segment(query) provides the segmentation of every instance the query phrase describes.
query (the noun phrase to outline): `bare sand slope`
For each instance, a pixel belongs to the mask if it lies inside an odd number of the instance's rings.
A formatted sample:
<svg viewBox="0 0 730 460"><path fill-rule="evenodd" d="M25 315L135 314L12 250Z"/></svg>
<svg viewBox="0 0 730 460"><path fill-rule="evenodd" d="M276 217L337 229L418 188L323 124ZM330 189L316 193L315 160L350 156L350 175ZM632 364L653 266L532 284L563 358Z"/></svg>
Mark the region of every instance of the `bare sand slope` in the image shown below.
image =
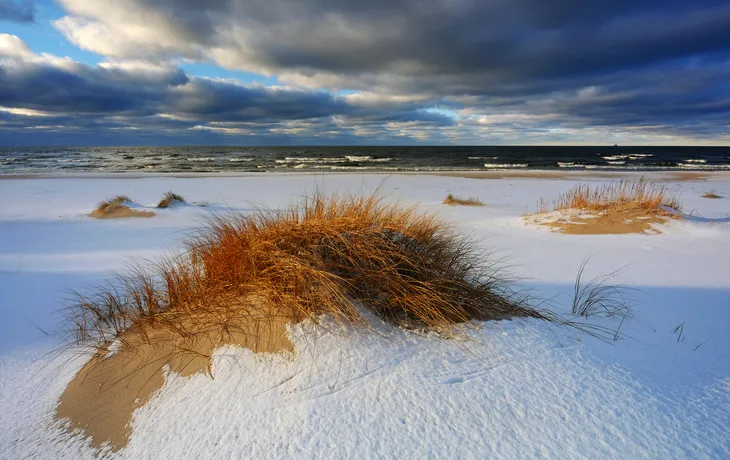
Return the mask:
<svg viewBox="0 0 730 460"><path fill-rule="evenodd" d="M191 313L169 322L176 325L175 329L163 324L156 327L147 327L143 330L133 329L126 333L115 347L107 346L105 351L100 351L81 369L62 394L56 413L57 419L68 419L70 430L81 430L90 437L94 448L108 446L117 451L126 445L132 433L131 424L133 412L148 402L152 395L162 387L168 371L184 377L203 372L210 374L210 357L215 349L224 345L237 345L258 352L274 353L294 350L286 334L287 319L257 309L244 308L221 311L219 315L212 311L202 315Z"/></svg>
<svg viewBox="0 0 730 460"><path fill-rule="evenodd" d="M658 234L663 233L655 226L667 223L671 219L680 219L681 216L668 212L649 212L634 204L629 204L616 207L606 211L594 212L585 212L571 211L563 212L559 215L535 216L528 216L528 219L539 225L549 227L560 233L579 235L625 234L639 233L650 234Z"/></svg>
<svg viewBox="0 0 730 460"><path fill-rule="evenodd" d="M109 211L103 211L96 209L89 214L90 217L98 219L106 219L129 218L137 217L146 218L150 218L156 215L153 211L141 211L132 209L127 206L118 206L114 209Z"/></svg>

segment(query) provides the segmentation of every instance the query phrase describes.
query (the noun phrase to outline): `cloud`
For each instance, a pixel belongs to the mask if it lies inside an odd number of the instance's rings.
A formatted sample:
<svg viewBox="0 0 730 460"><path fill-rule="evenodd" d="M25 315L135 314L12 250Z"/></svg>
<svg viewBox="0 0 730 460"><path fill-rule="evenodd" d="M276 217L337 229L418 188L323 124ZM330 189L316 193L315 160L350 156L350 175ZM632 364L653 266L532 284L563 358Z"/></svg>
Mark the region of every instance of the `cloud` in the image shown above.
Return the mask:
<svg viewBox="0 0 730 460"><path fill-rule="evenodd" d="M8 34L0 34L0 58L6 57L11 58L20 58L33 56L30 50L20 38L14 35Z"/></svg>
<svg viewBox="0 0 730 460"><path fill-rule="evenodd" d="M4 20L9 21L25 23L30 22L34 22L34 15L35 9L33 0L0 0L0 20Z"/></svg>
<svg viewBox="0 0 730 460"><path fill-rule="evenodd" d="M454 123L450 118L424 111L420 106L403 105L395 111L393 106L382 107L377 104L358 104L358 99L334 95L328 92L282 86L242 85L234 80L213 79L191 76L172 64L144 61L109 59L92 66L54 55L32 53L18 37L0 33L0 113L4 118L0 123L0 130L7 136L13 131L39 130L45 132L82 132L102 137L111 132L130 131L171 136L176 133L187 138L204 132L224 136L248 134L263 138L280 139L282 134L304 138L328 137L342 142L358 135L355 126L366 124L379 127L386 134L389 123L413 123L431 127L446 126Z"/></svg>
<svg viewBox="0 0 730 460"><path fill-rule="evenodd" d="M96 0L58 0L67 14L53 23L72 43L103 56L101 64L88 66L63 57L32 53L17 37L0 35L0 86L0 105L16 112L6 112L5 131L23 126L67 126L95 133L131 132L208 141L224 139L265 143L454 143L459 144L590 143L720 143L730 137L730 26L730 4L720 0L679 1L633 0L373 0L369 2L344 2L333 0L212 0L205 2L173 2L165 0L127 0L123 2L100 2ZM182 60L212 62L219 66L275 76L279 86L243 85L239 81L195 77L177 67ZM33 111L58 117L58 125L17 111Z"/></svg>
<svg viewBox="0 0 730 460"><path fill-rule="evenodd" d="M671 2L612 0L581 1L577 0L433 0L377 0L366 2L275 0L184 2L141 0L114 3L111 7L95 0L61 0L69 15L56 22L56 26L79 46L104 55L125 58L154 58L178 56L213 61L221 66L279 76L285 81L320 88L345 88L404 94L417 91L447 96L462 93L492 95L541 92L550 89L565 89L573 78L601 75L628 68L645 67L669 60L726 49L730 40L730 4L722 1Z"/></svg>

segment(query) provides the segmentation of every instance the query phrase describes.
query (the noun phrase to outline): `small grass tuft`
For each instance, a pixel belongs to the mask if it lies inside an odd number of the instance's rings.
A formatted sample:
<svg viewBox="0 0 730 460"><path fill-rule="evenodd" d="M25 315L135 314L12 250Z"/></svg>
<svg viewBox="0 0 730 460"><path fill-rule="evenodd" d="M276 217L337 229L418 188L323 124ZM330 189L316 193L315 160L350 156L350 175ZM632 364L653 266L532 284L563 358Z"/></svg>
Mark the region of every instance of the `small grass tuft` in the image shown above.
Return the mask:
<svg viewBox="0 0 730 460"><path fill-rule="evenodd" d="M453 206L457 205L466 206L484 206L482 202L475 198L471 198L465 199L457 197L450 193L449 193L443 202L443 204Z"/></svg>
<svg viewBox="0 0 730 460"><path fill-rule="evenodd" d="M598 276L586 282L582 278L589 259L585 259L582 263L577 274L575 282L571 313L582 317L596 316L619 317L625 318L633 316L632 309L627 295L629 288L619 285L611 284L610 280L616 276L617 272Z"/></svg>
<svg viewBox="0 0 730 460"><path fill-rule="evenodd" d="M550 204L545 198L541 199L539 208L541 213L553 211L576 210L592 212L604 212L630 205L635 206L647 212L663 212L666 207L680 212L681 208L678 199L678 190L670 188L665 184L649 180L642 177L638 180L621 179L598 187L592 187L587 184L581 184L562 194Z"/></svg>
<svg viewBox="0 0 730 460"><path fill-rule="evenodd" d="M179 203L186 203L185 199L180 195L174 193L170 191L164 194L163 197L158 204L156 208L164 209Z"/></svg>
<svg viewBox="0 0 730 460"><path fill-rule="evenodd" d="M677 335L677 342L682 342L685 340L686 336L684 333L685 320L671 331L672 333Z"/></svg>
<svg viewBox="0 0 730 460"><path fill-rule="evenodd" d="M718 195L712 191L708 192L707 192L702 195L703 198L714 199L719 199L723 197L719 195Z"/></svg>
<svg viewBox="0 0 730 460"><path fill-rule="evenodd" d="M96 211L102 214L109 214L114 211L118 209L126 203L131 203L132 201L128 196L122 195L118 195L113 198L103 201L97 206Z"/></svg>
<svg viewBox="0 0 730 460"><path fill-rule="evenodd" d="M115 197L104 201L99 204L97 208L90 213L89 216L98 219L113 219L118 218L141 217L148 218L156 215L152 211L131 209L129 205L132 204L132 200L127 196L119 195Z"/></svg>

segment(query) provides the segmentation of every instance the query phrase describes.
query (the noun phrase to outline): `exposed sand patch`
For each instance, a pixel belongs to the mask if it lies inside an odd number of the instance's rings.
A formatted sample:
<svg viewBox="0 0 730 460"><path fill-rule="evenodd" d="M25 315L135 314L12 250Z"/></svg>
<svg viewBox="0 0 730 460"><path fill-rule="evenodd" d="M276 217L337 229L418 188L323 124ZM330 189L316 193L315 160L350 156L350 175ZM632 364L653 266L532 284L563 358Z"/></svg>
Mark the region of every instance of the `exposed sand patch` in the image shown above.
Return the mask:
<svg viewBox="0 0 730 460"><path fill-rule="evenodd" d="M539 225L548 226L561 233L576 234L595 234L662 233L652 224L663 224L670 218L680 218L681 205L678 199L678 190L656 181L641 177L637 180L623 179L619 181L596 186L585 184L579 184L559 195L551 204L543 197L540 201L540 210L536 213L527 215L525 219Z"/></svg>
<svg viewBox="0 0 730 460"><path fill-rule="evenodd" d="M149 218L157 215L151 211L143 211L135 210L123 205L119 205L111 210L102 210L96 209L89 214L90 217L98 219L134 218L133 217Z"/></svg>
<svg viewBox="0 0 730 460"><path fill-rule="evenodd" d="M292 351L293 347L286 334L286 326L291 320L260 308L247 306L200 314L193 312L177 314L164 324L148 325L141 329L133 328L123 334L118 348L109 353L110 345L101 350L85 365L68 385L60 399L56 413L57 419L68 419L70 430L81 430L90 437L93 447L102 448L107 444L115 451L125 447L132 433L131 421L134 410L146 404L155 392L162 388L167 370L185 377L201 372L211 373L211 355L216 348L229 344L248 348L256 352L271 352Z"/></svg>
<svg viewBox="0 0 730 460"><path fill-rule="evenodd" d="M688 172L676 171L674 172L666 173L666 180L671 181L704 181L708 179L711 175L709 173L693 172ZM656 180L662 180L661 177Z"/></svg>
<svg viewBox="0 0 730 460"><path fill-rule="evenodd" d="M534 223L551 228L560 233L579 235L602 234L630 234L634 233L657 234L663 233L653 226L666 223L670 219L680 219L679 215L666 211L657 212L649 211L636 204L626 204L601 211L592 211L570 210L560 211L548 214L537 214L525 217Z"/></svg>

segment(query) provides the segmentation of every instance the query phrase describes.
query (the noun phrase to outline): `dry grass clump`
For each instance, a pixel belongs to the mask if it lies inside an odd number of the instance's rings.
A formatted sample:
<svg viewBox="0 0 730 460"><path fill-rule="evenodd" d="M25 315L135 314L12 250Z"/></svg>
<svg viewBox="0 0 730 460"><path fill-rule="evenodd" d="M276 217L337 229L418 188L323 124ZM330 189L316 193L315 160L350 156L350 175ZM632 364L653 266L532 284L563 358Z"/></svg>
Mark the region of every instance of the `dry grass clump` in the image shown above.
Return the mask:
<svg viewBox="0 0 730 460"><path fill-rule="evenodd" d="M384 203L376 196L341 199L317 195L303 201L302 205L283 211L267 211L214 218L206 229L189 242L184 256L161 262L149 270L138 269L120 279L120 283L89 296L81 296L77 305L70 310L73 329L78 340L96 339L103 343L127 330L137 330L144 336L146 329L164 324L177 329L180 316L192 313L215 314L223 324L228 317L254 307L249 298L294 322L327 314L352 321L364 320L359 306L370 309L386 321L406 327L436 329L471 320L493 320L521 316L542 317L539 313L507 297L503 279L493 265L487 265L469 241L456 237L451 229L431 216Z"/></svg>
<svg viewBox="0 0 730 460"><path fill-rule="evenodd" d="M443 204L453 206L457 205L468 206L484 206L482 202L475 198L471 198L465 199L457 197L450 193L449 193L443 202Z"/></svg>
<svg viewBox="0 0 730 460"><path fill-rule="evenodd" d="M665 207L679 211L681 207L678 200L678 193L676 189L671 189L665 184L648 180L642 177L638 180L623 179L619 181L615 181L595 188L587 184L581 184L562 194L549 206L547 200L541 199L539 212L544 213L552 211L577 210L592 212L603 212L630 205L648 212L664 212Z"/></svg>
<svg viewBox="0 0 730 460"><path fill-rule="evenodd" d="M703 198L716 199L718 199L723 198L719 195L713 192L707 192L702 195Z"/></svg>
<svg viewBox="0 0 730 460"><path fill-rule="evenodd" d="M124 203L131 203L132 201L128 196L124 195L119 195L112 198L101 202L96 209L97 211L102 212L108 213L124 205Z"/></svg>
<svg viewBox="0 0 730 460"><path fill-rule="evenodd" d="M94 218L101 219L121 218L130 217L151 217L155 215L153 212L133 210L127 205L133 201L128 196L122 195L117 196L101 202L89 215Z"/></svg>
<svg viewBox="0 0 730 460"><path fill-rule="evenodd" d="M581 184L562 194L551 203L542 197L537 213L527 215L525 218L541 225L550 227L562 233L575 234L615 234L638 233L662 233L652 225L665 223L669 218L680 218L681 207L678 200L678 190L670 188L664 184L642 178L638 180L623 179L597 187Z"/></svg>
<svg viewBox="0 0 730 460"><path fill-rule="evenodd" d="M163 197L158 204L157 208L163 209L167 208L176 204L185 203L186 201L182 196L169 191L163 195Z"/></svg>

